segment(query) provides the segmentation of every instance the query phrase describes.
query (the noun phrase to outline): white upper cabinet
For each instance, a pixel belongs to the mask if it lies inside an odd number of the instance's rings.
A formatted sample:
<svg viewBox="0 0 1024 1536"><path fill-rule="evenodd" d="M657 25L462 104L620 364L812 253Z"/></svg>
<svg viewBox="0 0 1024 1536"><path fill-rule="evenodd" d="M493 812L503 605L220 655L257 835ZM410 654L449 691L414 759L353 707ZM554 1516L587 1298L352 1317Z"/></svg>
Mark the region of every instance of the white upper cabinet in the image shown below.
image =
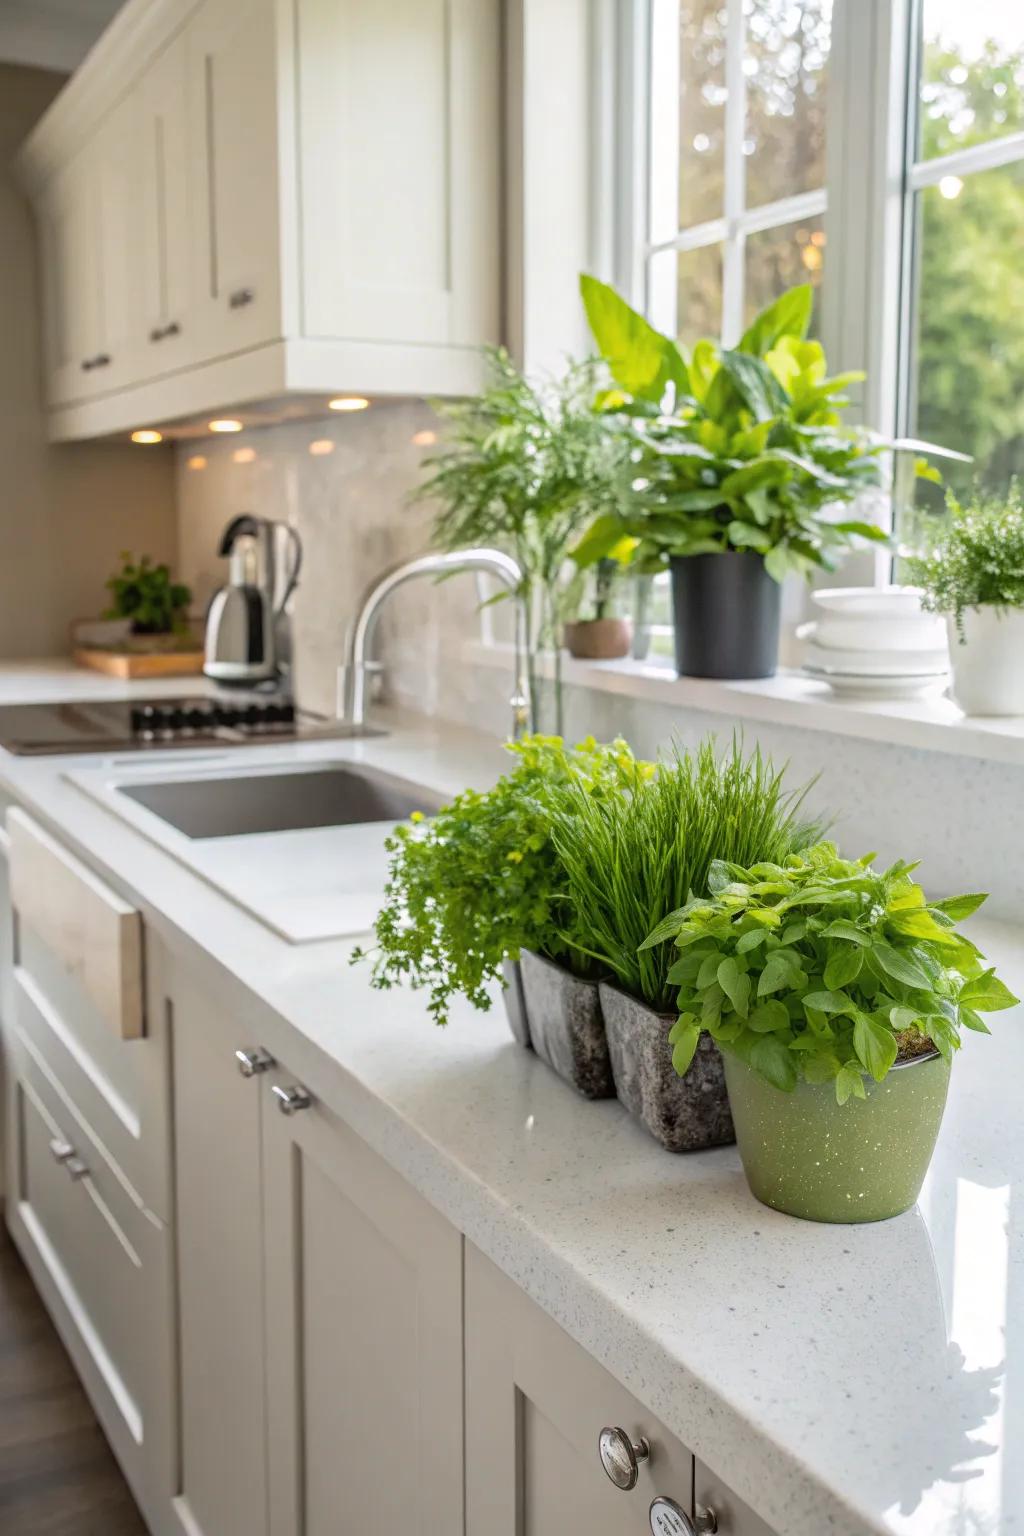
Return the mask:
<svg viewBox="0 0 1024 1536"><path fill-rule="evenodd" d="M500 0L200 0L130 0L30 137L19 162L39 215L48 387L53 437L93 436L293 392L465 393L480 384L480 346L499 339Z"/></svg>

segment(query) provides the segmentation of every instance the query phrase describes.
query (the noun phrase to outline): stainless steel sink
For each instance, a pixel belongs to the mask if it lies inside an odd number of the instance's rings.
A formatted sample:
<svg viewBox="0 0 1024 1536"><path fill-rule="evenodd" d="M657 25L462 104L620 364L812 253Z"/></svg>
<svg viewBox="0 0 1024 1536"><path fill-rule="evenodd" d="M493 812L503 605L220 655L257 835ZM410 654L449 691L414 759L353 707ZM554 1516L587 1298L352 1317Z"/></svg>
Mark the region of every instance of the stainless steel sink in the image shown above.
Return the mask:
<svg viewBox="0 0 1024 1536"><path fill-rule="evenodd" d="M332 763L310 769L223 777L177 778L164 782L121 784L117 790L193 840L381 822L396 823L407 819L415 809L431 814L440 808L442 799L410 782L360 765Z"/></svg>

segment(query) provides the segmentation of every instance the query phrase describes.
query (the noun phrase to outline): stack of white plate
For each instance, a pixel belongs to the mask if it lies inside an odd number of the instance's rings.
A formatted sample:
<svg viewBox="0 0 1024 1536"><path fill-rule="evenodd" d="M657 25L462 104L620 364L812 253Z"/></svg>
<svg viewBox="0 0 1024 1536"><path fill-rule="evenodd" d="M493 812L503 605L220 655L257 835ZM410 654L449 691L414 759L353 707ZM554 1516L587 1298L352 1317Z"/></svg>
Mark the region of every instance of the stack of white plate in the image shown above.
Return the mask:
<svg viewBox="0 0 1024 1536"><path fill-rule="evenodd" d="M948 637L943 619L922 611L918 588L890 586L825 589L810 594L820 616L798 628L797 636L804 644L804 672L839 692L894 698L909 698L940 690L949 681Z"/></svg>

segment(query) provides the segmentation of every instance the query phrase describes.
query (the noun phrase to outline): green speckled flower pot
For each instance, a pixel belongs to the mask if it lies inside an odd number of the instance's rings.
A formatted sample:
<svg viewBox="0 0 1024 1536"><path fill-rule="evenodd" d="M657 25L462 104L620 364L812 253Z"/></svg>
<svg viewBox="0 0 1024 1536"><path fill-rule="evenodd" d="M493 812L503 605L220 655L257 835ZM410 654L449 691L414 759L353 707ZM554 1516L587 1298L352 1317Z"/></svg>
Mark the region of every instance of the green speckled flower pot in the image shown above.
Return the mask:
<svg viewBox="0 0 1024 1536"><path fill-rule="evenodd" d="M752 1192L763 1204L804 1219L832 1223L879 1221L909 1210L917 1199L937 1138L948 1090L949 1064L938 1053L896 1065L881 1084L865 1079L867 1098L837 1105L833 1084L814 1085L799 1082L791 1094L778 1090L732 1054L723 1051L727 1087L741 1159Z"/></svg>

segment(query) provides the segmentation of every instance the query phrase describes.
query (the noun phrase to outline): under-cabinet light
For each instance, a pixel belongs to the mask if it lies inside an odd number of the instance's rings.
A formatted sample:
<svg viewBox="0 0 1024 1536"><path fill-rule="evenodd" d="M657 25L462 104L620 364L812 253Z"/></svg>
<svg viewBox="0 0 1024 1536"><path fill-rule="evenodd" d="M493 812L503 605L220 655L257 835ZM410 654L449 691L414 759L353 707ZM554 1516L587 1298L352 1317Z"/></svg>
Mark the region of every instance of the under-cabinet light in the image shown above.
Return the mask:
<svg viewBox="0 0 1024 1536"><path fill-rule="evenodd" d="M341 412L355 412L367 409L370 403L367 398L358 396L345 396L332 399L327 403L330 410Z"/></svg>
<svg viewBox="0 0 1024 1536"><path fill-rule="evenodd" d="M131 433L131 442L139 444L157 444L163 441L163 436L161 432L151 429L139 429Z"/></svg>
<svg viewBox="0 0 1024 1536"><path fill-rule="evenodd" d="M209 421L208 426L209 430L214 433L235 433L243 430L243 423L235 419L217 419Z"/></svg>

